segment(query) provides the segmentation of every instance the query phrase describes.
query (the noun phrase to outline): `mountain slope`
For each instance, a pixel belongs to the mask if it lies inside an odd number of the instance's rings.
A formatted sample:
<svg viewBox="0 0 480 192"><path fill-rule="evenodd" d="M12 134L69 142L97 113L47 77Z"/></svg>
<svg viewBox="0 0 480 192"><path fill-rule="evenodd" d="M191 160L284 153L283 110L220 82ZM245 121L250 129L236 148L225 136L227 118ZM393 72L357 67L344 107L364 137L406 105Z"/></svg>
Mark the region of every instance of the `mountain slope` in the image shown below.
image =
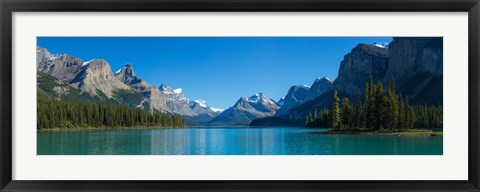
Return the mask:
<svg viewBox="0 0 480 192"><path fill-rule="evenodd" d="M109 99L105 97L94 97L86 93L82 93L76 89L72 87L60 80L52 76L46 74L42 72L37 72L37 100L47 100L49 99L62 100L74 103L86 103L105 102Z"/></svg>
<svg viewBox="0 0 480 192"><path fill-rule="evenodd" d="M59 79L63 83L77 90L82 95L85 93L94 98L100 98L103 100L112 100L118 103L126 104L130 106L136 106L141 103L140 95L135 92L129 87L114 77L109 65L105 60L99 59L95 59L85 62L83 60L67 54L50 54L47 49L41 47L37 47L37 71ZM49 90L45 90L44 91L49 92Z"/></svg>
<svg viewBox="0 0 480 192"><path fill-rule="evenodd" d="M138 78L135 74L131 63L129 63L115 73L115 77L125 84L130 87L138 93L139 93L144 97L138 107L148 108L159 111L168 111L166 104L166 96L156 87L149 84L141 78Z"/></svg>
<svg viewBox="0 0 480 192"><path fill-rule="evenodd" d="M258 93L248 98L243 97L238 100L235 105L227 109L222 113L206 124L213 125L249 125L254 119L273 116L280 107L272 100L267 97L262 93Z"/></svg>
<svg viewBox="0 0 480 192"><path fill-rule="evenodd" d="M327 77L322 77L324 78L317 78L311 86L306 95L304 99L304 101L307 101L315 98L321 95L332 88L333 86L333 81Z"/></svg>
<svg viewBox="0 0 480 192"><path fill-rule="evenodd" d="M291 108L297 105L303 101L307 95L310 89L310 87L303 85L297 85L291 87L284 98L281 98L283 99L276 104L281 103L280 107L277 111L275 115L276 116L282 115Z"/></svg>

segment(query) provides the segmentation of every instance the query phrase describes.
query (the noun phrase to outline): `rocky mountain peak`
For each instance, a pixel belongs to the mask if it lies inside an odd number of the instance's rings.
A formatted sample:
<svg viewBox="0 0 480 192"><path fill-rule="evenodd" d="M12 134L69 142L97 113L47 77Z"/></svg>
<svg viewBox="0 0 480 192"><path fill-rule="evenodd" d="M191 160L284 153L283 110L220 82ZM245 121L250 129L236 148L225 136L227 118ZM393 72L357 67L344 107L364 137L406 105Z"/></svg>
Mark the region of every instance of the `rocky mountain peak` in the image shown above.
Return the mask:
<svg viewBox="0 0 480 192"><path fill-rule="evenodd" d="M121 81L128 85L128 84L137 83L142 80L138 78L137 78L134 71L131 63L127 63L124 67L115 72L115 76Z"/></svg>
<svg viewBox="0 0 480 192"><path fill-rule="evenodd" d="M205 101L203 100L197 99L199 100L192 100L194 101L190 102L190 105L192 108L196 106L203 107L205 108L208 107Z"/></svg>
<svg viewBox="0 0 480 192"><path fill-rule="evenodd" d="M384 77L387 70L389 66L389 53L388 49L366 44L359 44L348 53L341 62L339 70L338 75L334 83L334 87L339 91L342 91L350 93L353 95L359 95L362 93L365 82L367 82L371 74L374 81L380 80Z"/></svg>
<svg viewBox="0 0 480 192"><path fill-rule="evenodd" d="M247 98L242 96L232 107L227 109L220 114L207 124L216 125L228 124L233 125L249 125L254 119L259 118L273 116L280 107L272 100L262 93L257 93Z"/></svg>
<svg viewBox="0 0 480 192"><path fill-rule="evenodd" d="M323 83L321 82L326 83L331 83L329 84L334 83L332 82L334 81L329 78L325 76L325 77L320 78L319 76L314 82L314 84L317 83Z"/></svg>
<svg viewBox="0 0 480 192"><path fill-rule="evenodd" d="M251 96L247 99L248 102L252 102L256 103L261 102L263 99L268 98L262 93L257 93Z"/></svg>
<svg viewBox="0 0 480 192"><path fill-rule="evenodd" d="M379 46L375 45L363 44L359 44L351 50L353 51L351 52L365 52L365 53L374 55L379 56L388 57L388 49L387 49L384 47Z"/></svg>
<svg viewBox="0 0 480 192"><path fill-rule="evenodd" d="M37 69L40 69L39 65L52 58L53 55L46 49L39 46L38 45L36 51L37 55L36 59L37 61Z"/></svg>
<svg viewBox="0 0 480 192"><path fill-rule="evenodd" d="M37 71L39 71L55 77L67 83L74 79L76 74L78 74L82 69L83 60L74 57L70 55L64 54L63 55L59 54L51 54L47 49L37 46Z"/></svg>
<svg viewBox="0 0 480 192"><path fill-rule="evenodd" d="M307 91L308 91L305 96L303 100L304 101L310 100L315 98L321 95L333 87L333 82L330 78L326 77L322 77L321 79L320 77L316 79L311 86Z"/></svg>
<svg viewBox="0 0 480 192"><path fill-rule="evenodd" d="M290 88L284 98L282 98L282 104L280 108L278 110L275 115L278 116L283 114L293 107L299 104L304 101L305 98L310 89L310 87L305 85L295 85Z"/></svg>
<svg viewBox="0 0 480 192"><path fill-rule="evenodd" d="M106 60L102 59L93 59L86 62L82 62L81 70L70 83L73 86L79 89L92 95L97 95L99 90L109 98L113 98L114 91L119 90L130 90L130 87L125 84L116 78L112 72L109 64Z"/></svg>
<svg viewBox="0 0 480 192"><path fill-rule="evenodd" d="M161 84L159 87L159 90L162 91L173 91L173 89L169 86L165 84Z"/></svg>

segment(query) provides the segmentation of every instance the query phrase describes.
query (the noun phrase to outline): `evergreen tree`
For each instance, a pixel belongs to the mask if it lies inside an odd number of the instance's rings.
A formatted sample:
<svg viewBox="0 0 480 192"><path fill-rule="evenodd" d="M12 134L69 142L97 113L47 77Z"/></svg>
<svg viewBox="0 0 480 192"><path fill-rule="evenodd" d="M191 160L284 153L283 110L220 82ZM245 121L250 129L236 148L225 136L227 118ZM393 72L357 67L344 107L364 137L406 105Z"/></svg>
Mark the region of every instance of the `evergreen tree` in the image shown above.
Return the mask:
<svg viewBox="0 0 480 192"><path fill-rule="evenodd" d="M405 115L404 113L405 117L405 128L408 129L413 128L409 126L413 123L411 122L413 122L411 118L411 111L410 113L411 107L410 108L409 103L408 94L405 99Z"/></svg>
<svg viewBox="0 0 480 192"><path fill-rule="evenodd" d="M353 127L351 128L361 128L362 126L362 119L363 115L361 109L361 104L360 100L356 100L355 105L354 103L353 116Z"/></svg>
<svg viewBox="0 0 480 192"><path fill-rule="evenodd" d="M403 100L402 95L401 93L400 96L398 98L399 106L398 123L398 129L403 129L401 130L405 129L406 125L405 120L406 122L405 113L405 109Z"/></svg>
<svg viewBox="0 0 480 192"><path fill-rule="evenodd" d="M374 123L374 127L372 127L376 130L379 130L383 128L385 111L383 107L384 107L384 102L385 104L383 93L383 87L381 83L379 81L375 87L375 93L374 98L375 96L374 105L374 116L373 118L375 119Z"/></svg>
<svg viewBox="0 0 480 192"><path fill-rule="evenodd" d="M391 79L387 92L383 91L383 87L381 83L374 84L371 76L369 80L365 85L365 103L362 103L357 99L352 109L348 98L341 98L341 110L340 107L340 99L337 94L337 90L334 90L333 99L329 110L321 108L320 112L315 108L314 113L310 112L306 119L305 123L307 127L323 127L330 126L330 129L335 130L337 129L348 130L360 128L370 130L379 130L386 128L389 130L402 130L416 128L439 128L443 127L443 110L442 106L436 106L414 105L410 103L408 95L404 98L402 94L398 95L395 92L395 82Z"/></svg>
<svg viewBox="0 0 480 192"><path fill-rule="evenodd" d="M58 128L71 128L94 127L131 127L140 126L169 127L185 127L186 124L182 117L178 115L169 115L158 112L148 111L138 108L130 108L126 106L94 103L95 104L76 104L62 101L52 100L38 100L37 105L37 129ZM172 117L176 121L169 122L159 121L153 116L167 116Z"/></svg>
<svg viewBox="0 0 480 192"><path fill-rule="evenodd" d="M337 92L338 91L334 90L333 95L333 99L330 111L331 117L330 123L330 128L336 130L334 129L338 129L340 126L340 113L339 104L340 100L337 94Z"/></svg>
<svg viewBox="0 0 480 192"><path fill-rule="evenodd" d="M350 106L348 98L344 98L346 97L342 98L342 102L341 119L341 124L343 128L343 129L348 130L351 128L352 116L352 110Z"/></svg>
<svg viewBox="0 0 480 192"><path fill-rule="evenodd" d="M395 94L395 87L393 79L391 79L389 89L386 97L385 100L386 109L385 113L386 119L385 118L386 123L386 127L391 130L395 129L397 127L398 117L398 110L399 112L398 106L397 97Z"/></svg>

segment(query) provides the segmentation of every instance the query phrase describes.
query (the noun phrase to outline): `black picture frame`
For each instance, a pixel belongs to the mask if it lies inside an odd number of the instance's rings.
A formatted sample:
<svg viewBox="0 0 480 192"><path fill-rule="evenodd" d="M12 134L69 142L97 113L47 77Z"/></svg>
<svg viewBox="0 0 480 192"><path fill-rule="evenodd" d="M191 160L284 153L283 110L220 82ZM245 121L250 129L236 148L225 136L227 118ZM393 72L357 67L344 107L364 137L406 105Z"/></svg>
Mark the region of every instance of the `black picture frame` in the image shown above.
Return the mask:
<svg viewBox="0 0 480 192"><path fill-rule="evenodd" d="M143 0L139 1L131 0L91 0L87 1L71 0L0 0L1 19L0 59L1 57L0 84L0 187L1 191L158 191L322 191L460 191L479 191L479 145L480 135L478 130L480 121L479 108L480 65L479 19L480 5L478 0ZM468 12L468 84L469 93L468 126L468 152L468 180L462 181L334 181L34 181L12 180L12 12L91 12L113 12L174 12L178 11L215 12L349 12Z"/></svg>

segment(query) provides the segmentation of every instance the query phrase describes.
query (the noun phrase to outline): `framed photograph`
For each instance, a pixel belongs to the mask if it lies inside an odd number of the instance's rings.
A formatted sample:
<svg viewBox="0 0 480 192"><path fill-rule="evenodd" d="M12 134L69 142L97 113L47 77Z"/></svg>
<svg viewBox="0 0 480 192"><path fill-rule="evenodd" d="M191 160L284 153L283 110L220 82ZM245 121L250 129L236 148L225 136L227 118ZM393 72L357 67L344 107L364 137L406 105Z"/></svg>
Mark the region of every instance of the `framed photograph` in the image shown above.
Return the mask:
<svg viewBox="0 0 480 192"><path fill-rule="evenodd" d="M325 0L303 1L128 1L1 1L1 116L0 191L201 191L281 191L353 191L357 190L404 191L479 191L479 53L479 0L441 1L332 1Z"/></svg>

